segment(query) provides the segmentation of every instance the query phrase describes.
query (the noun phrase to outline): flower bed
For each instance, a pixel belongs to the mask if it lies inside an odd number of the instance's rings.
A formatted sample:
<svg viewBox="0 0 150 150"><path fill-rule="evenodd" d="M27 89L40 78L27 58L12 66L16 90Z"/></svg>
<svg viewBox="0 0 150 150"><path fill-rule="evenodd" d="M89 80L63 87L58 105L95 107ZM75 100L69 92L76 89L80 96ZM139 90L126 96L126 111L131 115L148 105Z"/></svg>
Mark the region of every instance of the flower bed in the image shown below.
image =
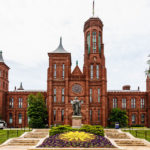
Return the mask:
<svg viewBox="0 0 150 150"><path fill-rule="evenodd" d="M89 133L77 131L69 131L69 132L53 135L48 138L39 146L37 147L53 148L51 147L58 148L72 147L89 148L114 148L114 147L109 140L102 136L98 135L96 135Z"/></svg>

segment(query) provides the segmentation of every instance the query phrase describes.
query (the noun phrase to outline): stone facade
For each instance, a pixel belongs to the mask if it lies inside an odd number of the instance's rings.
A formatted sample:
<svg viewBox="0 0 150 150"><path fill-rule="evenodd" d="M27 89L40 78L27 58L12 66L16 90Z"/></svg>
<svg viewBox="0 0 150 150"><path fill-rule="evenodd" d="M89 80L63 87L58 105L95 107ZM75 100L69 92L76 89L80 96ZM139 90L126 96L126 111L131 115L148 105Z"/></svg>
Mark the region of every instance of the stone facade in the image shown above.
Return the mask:
<svg viewBox="0 0 150 150"><path fill-rule="evenodd" d="M49 64L47 76L47 91L29 91L22 89L22 87L18 90L8 91L8 73L9 67L1 60L0 65L0 114L10 127L21 127L28 126L27 107L28 107L27 98L29 94L34 93L41 92L44 96L47 107L48 113L48 120L49 126L53 124L72 124L72 114L73 114L71 102L77 95L78 99L83 101L81 108L82 120L82 124L99 124L103 126L108 126L108 118L109 114L112 109L117 107L126 110L129 118L129 125L136 124L142 124L150 127L150 80L147 76L146 87L146 91L142 93L139 89L135 91L131 90L129 85L123 87L123 89L119 91L107 91L107 71L105 65L104 47L103 40L103 25L102 21L98 18L90 18L85 22L84 29L84 48L85 46L84 54L84 58L83 73L80 69L77 63L73 71L71 73L71 53L69 53L63 48L61 39L59 47L55 51L48 53L49 60ZM12 104L12 98L13 100L13 107Z"/></svg>

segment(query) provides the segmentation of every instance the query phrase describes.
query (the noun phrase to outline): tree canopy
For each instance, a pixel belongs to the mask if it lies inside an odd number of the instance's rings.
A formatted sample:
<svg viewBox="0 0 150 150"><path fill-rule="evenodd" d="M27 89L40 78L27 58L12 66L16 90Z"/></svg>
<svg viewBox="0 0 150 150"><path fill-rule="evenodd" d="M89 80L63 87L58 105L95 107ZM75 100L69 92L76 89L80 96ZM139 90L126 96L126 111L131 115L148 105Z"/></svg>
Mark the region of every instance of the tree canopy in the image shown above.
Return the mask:
<svg viewBox="0 0 150 150"><path fill-rule="evenodd" d="M27 112L29 119L30 117L29 122L29 127L34 128L42 128L46 127L48 114L47 115L47 110L46 105L44 100L44 96L40 93L39 93L36 95L30 94L28 97L28 104L29 104Z"/></svg>
<svg viewBox="0 0 150 150"><path fill-rule="evenodd" d="M118 122L121 128L122 127L126 127L128 123L128 117L125 110L122 110L118 108L114 108L114 110L113 108L109 116L109 123L110 127L114 127L116 122Z"/></svg>

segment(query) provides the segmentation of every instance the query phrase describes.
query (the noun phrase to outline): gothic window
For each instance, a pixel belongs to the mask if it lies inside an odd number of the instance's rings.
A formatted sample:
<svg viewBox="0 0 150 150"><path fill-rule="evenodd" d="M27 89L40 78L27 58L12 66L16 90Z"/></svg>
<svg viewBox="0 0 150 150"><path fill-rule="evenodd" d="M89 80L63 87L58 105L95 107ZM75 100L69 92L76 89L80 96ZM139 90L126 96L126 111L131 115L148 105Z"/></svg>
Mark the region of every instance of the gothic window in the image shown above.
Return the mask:
<svg viewBox="0 0 150 150"><path fill-rule="evenodd" d="M18 122L19 120L19 124L22 124L22 114L20 112L18 115L18 120L19 118Z"/></svg>
<svg viewBox="0 0 150 150"><path fill-rule="evenodd" d="M14 106L14 100L15 99L11 98L9 100L9 108L13 108Z"/></svg>
<svg viewBox="0 0 150 150"><path fill-rule="evenodd" d="M65 99L64 92L64 88L62 88L62 102L63 104Z"/></svg>
<svg viewBox="0 0 150 150"><path fill-rule="evenodd" d="M98 110L98 121L100 121L100 110Z"/></svg>
<svg viewBox="0 0 150 150"><path fill-rule="evenodd" d="M135 108L136 106L136 102L135 98L132 98L131 101L131 108Z"/></svg>
<svg viewBox="0 0 150 150"><path fill-rule="evenodd" d="M113 98L113 108L117 108L117 98Z"/></svg>
<svg viewBox="0 0 150 150"><path fill-rule="evenodd" d="M141 114L141 123L144 124L145 122L145 114Z"/></svg>
<svg viewBox="0 0 150 150"><path fill-rule="evenodd" d="M53 120L56 121L56 110L53 110Z"/></svg>
<svg viewBox="0 0 150 150"><path fill-rule="evenodd" d="M93 40L92 38L93 42L93 53L96 53L96 32L94 30L93 35Z"/></svg>
<svg viewBox="0 0 150 150"><path fill-rule="evenodd" d="M90 76L92 80L93 78L93 65L91 65L90 67L91 71L90 69Z"/></svg>
<svg viewBox="0 0 150 150"><path fill-rule="evenodd" d="M92 110L90 110L90 121L92 121Z"/></svg>
<svg viewBox="0 0 150 150"><path fill-rule="evenodd" d="M92 89L90 89L90 103L92 103Z"/></svg>
<svg viewBox="0 0 150 150"><path fill-rule="evenodd" d="M54 78L56 78L56 64L54 64Z"/></svg>
<svg viewBox="0 0 150 150"><path fill-rule="evenodd" d="M144 98L141 98L141 109L144 109L145 107L145 102Z"/></svg>
<svg viewBox="0 0 150 150"><path fill-rule="evenodd" d="M54 98L53 96L54 100L53 98L54 104L56 101L56 88L54 88Z"/></svg>
<svg viewBox="0 0 150 150"><path fill-rule="evenodd" d="M101 34L99 32L98 41L99 53L101 53Z"/></svg>
<svg viewBox="0 0 150 150"><path fill-rule="evenodd" d="M96 78L99 79L99 65L96 65Z"/></svg>
<svg viewBox="0 0 150 150"><path fill-rule="evenodd" d="M62 110L61 113L61 121L64 121L64 110Z"/></svg>
<svg viewBox="0 0 150 150"><path fill-rule="evenodd" d="M63 71L62 72L62 77L64 80L65 74L65 64L63 64L62 67Z"/></svg>
<svg viewBox="0 0 150 150"><path fill-rule="evenodd" d="M90 33L88 33L87 38L88 51L88 55L90 52Z"/></svg>
<svg viewBox="0 0 150 150"><path fill-rule="evenodd" d="M98 87L98 103L100 103L100 89Z"/></svg>
<svg viewBox="0 0 150 150"><path fill-rule="evenodd" d="M124 97L122 100L122 108L125 109L126 109L126 99Z"/></svg>
<svg viewBox="0 0 150 150"><path fill-rule="evenodd" d="M135 124L136 122L136 115L134 114L132 114L132 124Z"/></svg>
<svg viewBox="0 0 150 150"><path fill-rule="evenodd" d="M9 123L12 124L13 122L12 113L9 113Z"/></svg>
<svg viewBox="0 0 150 150"><path fill-rule="evenodd" d="M19 98L19 108L22 108L22 98Z"/></svg>

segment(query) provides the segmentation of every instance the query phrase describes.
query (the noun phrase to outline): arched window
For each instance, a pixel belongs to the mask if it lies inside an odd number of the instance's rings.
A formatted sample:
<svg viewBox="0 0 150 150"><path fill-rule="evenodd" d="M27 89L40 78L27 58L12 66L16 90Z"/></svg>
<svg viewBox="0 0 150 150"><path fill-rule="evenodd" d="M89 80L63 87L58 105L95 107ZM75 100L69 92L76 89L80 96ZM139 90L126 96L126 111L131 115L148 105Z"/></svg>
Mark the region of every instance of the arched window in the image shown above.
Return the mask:
<svg viewBox="0 0 150 150"><path fill-rule="evenodd" d="M13 122L13 120L12 113L9 113L9 123L12 124Z"/></svg>
<svg viewBox="0 0 150 150"><path fill-rule="evenodd" d="M92 36L93 48L93 53L96 53L96 34L95 30L92 34L93 38Z"/></svg>
<svg viewBox="0 0 150 150"><path fill-rule="evenodd" d="M23 102L22 98L19 98L18 100L18 104L19 108L22 108L22 102Z"/></svg>
<svg viewBox="0 0 150 150"><path fill-rule="evenodd" d="M101 53L101 34L99 33L98 39L98 43L99 53Z"/></svg>
<svg viewBox="0 0 150 150"><path fill-rule="evenodd" d="M100 89L98 87L98 103L100 103Z"/></svg>
<svg viewBox="0 0 150 150"><path fill-rule="evenodd" d="M135 98L132 98L131 101L131 108L136 108L136 102Z"/></svg>
<svg viewBox="0 0 150 150"><path fill-rule="evenodd" d="M64 92L64 88L62 88L62 102L63 104L65 99Z"/></svg>
<svg viewBox="0 0 150 150"><path fill-rule="evenodd" d="M99 65L96 65L96 78L99 79Z"/></svg>
<svg viewBox="0 0 150 150"><path fill-rule="evenodd" d="M93 65L91 65L90 68L90 78L93 79Z"/></svg>
<svg viewBox="0 0 150 150"><path fill-rule="evenodd" d="M92 103L92 89L90 89L90 103Z"/></svg>
<svg viewBox="0 0 150 150"><path fill-rule="evenodd" d="M56 101L56 88L54 88L54 98L53 96L54 100L53 98L54 104Z"/></svg>
<svg viewBox="0 0 150 150"><path fill-rule="evenodd" d="M90 33L88 33L87 38L88 51L88 55L90 52Z"/></svg>
<svg viewBox="0 0 150 150"><path fill-rule="evenodd" d="M56 67L57 67L55 63L54 65L54 78L56 78Z"/></svg>
<svg viewBox="0 0 150 150"><path fill-rule="evenodd" d="M117 108L117 98L113 98L113 108Z"/></svg>
<svg viewBox="0 0 150 150"><path fill-rule="evenodd" d="M53 110L53 120L56 121L56 110Z"/></svg>
<svg viewBox="0 0 150 150"><path fill-rule="evenodd" d="M62 67L62 77L64 80L65 74L65 64L63 64Z"/></svg>
<svg viewBox="0 0 150 150"><path fill-rule="evenodd" d="M144 109L145 107L145 102L144 98L141 98L141 109Z"/></svg>
<svg viewBox="0 0 150 150"><path fill-rule="evenodd" d="M20 113L18 114L19 124L22 124L22 114Z"/></svg>

